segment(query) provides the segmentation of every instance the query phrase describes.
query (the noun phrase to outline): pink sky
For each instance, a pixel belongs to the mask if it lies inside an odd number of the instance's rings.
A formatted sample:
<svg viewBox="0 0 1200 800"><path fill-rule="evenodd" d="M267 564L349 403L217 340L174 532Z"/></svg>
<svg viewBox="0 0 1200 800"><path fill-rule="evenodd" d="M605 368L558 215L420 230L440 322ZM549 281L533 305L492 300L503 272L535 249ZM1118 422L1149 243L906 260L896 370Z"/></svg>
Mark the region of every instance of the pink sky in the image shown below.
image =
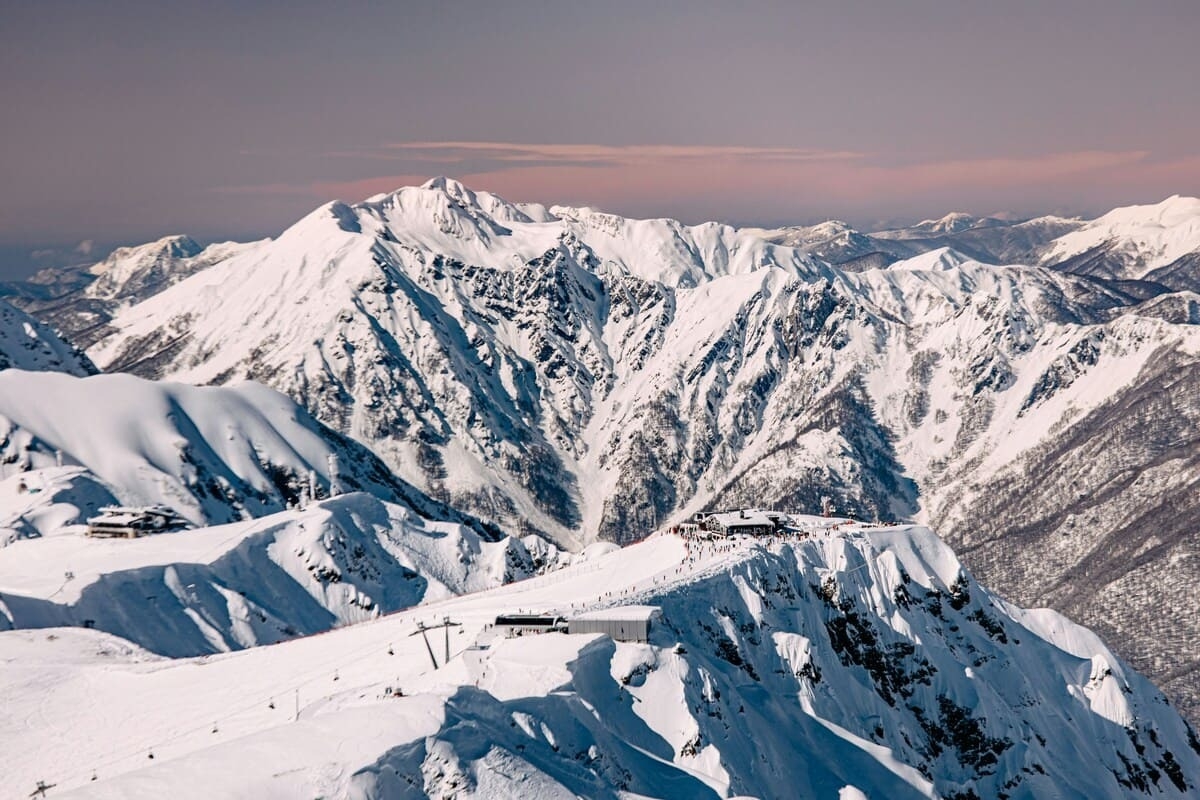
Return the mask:
<svg viewBox="0 0 1200 800"><path fill-rule="evenodd" d="M1060 186L1138 198L1166 193L1174 186L1200 186L1200 156L1157 162L1145 151L1093 151L1065 152L1033 157L1004 157L932 161L885 167L862 153L778 148L577 145L480 142L423 142L394 144L379 148L373 155L385 165L393 153L403 153L403 160L428 166L424 172L391 173L382 167L378 176L344 181L320 181L222 187L221 192L305 196L316 202L336 198L354 201L443 174L458 178L474 188L488 190L516 200L575 203L648 214L683 208L693 219L727 217L743 203L774 202L782 210L799 202L833 209L851 209L876 203L884 205L910 200L925 203L986 190L999 202L1016 201L1026 192L1042 196ZM494 168L470 170L463 167L482 160L494 162Z"/></svg>
<svg viewBox="0 0 1200 800"><path fill-rule="evenodd" d="M947 212L1096 215L1116 206L1200 193L1200 4L1193 0L943 0L719 3L702 0L617 0L585 4L524 0L419 4L294 0L284 12L268 3L41 0L7 6L0 30L0 178L0 278L73 257L79 241L94 241L96 250L182 232L203 240L272 236L325 200L355 200L444 173L518 201L596 205L621 214L758 224L807 223L838 217L860 226L941 216Z"/></svg>

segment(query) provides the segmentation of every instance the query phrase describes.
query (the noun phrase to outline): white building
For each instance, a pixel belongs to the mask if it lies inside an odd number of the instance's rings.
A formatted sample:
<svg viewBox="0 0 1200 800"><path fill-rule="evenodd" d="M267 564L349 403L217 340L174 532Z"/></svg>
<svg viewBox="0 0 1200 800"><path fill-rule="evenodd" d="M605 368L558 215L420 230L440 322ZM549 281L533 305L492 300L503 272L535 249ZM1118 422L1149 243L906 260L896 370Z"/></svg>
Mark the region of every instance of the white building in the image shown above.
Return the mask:
<svg viewBox="0 0 1200 800"><path fill-rule="evenodd" d="M735 511L710 513L704 516L700 524L705 530L725 536L737 534L755 536L770 535L776 531L783 516L753 509L743 509Z"/></svg>
<svg viewBox="0 0 1200 800"><path fill-rule="evenodd" d="M86 535L90 537L125 538L136 538L140 536L177 530L188 527L188 523L171 509L164 506L136 507L121 507L112 506L101 508L99 515L87 519L88 527Z"/></svg>
<svg viewBox="0 0 1200 800"><path fill-rule="evenodd" d="M635 642L648 642L653 620L661 616L661 610L658 606L629 605L587 612L571 618L568 622L568 634L591 634L598 633L607 635L616 641Z"/></svg>

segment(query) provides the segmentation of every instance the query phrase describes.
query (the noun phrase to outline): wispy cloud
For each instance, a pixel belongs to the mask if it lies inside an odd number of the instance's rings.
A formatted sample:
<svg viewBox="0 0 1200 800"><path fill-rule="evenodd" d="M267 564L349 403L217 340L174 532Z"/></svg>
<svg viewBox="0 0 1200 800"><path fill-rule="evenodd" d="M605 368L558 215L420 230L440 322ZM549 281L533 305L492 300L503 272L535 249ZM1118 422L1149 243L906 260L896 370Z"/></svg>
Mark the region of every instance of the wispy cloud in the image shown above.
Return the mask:
<svg viewBox="0 0 1200 800"><path fill-rule="evenodd" d="M729 145L613 145L587 144L528 144L524 143L456 141L436 142L393 142L373 151L338 153L347 156L362 155L434 163L455 163L484 159L502 164L538 163L583 166L616 166L682 160L733 159L744 161L782 161L797 162L842 160L862 158L864 154L852 151L783 147L764 147Z"/></svg>
<svg viewBox="0 0 1200 800"><path fill-rule="evenodd" d="M829 215L848 209L904 205L917 201L960 206L965 198L995 197L988 205L1022 199L1032 192L1063 198L1082 197L1095 188L1113 191L1185 191L1200 183L1200 163L1194 158L1164 162L1146 151L1085 150L1035 155L921 160L916 163L890 163L879 154L789 147L666 145L533 144L505 142L423 141L390 143L379 147L326 155L363 159L366 164L384 160L400 169L373 170L360 163L345 172L370 173L365 177L226 187L217 191L235 194L288 195L352 200L422 182L436 174L454 175L477 189L491 190L512 199L596 205L625 213L650 213L697 217L740 214L742 209L777 209L780 219L804 209L824 208Z"/></svg>

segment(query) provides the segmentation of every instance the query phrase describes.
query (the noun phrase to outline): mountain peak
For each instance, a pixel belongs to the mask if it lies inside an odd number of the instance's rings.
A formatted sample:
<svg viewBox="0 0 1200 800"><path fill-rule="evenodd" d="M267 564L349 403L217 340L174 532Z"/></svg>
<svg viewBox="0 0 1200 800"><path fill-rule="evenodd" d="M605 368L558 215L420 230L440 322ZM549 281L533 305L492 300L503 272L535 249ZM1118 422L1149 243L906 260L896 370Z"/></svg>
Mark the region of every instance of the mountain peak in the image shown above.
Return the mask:
<svg viewBox="0 0 1200 800"><path fill-rule="evenodd" d="M140 265L162 259L188 258L199 254L203 248L189 236L181 234L173 234L145 244L117 248L104 259L92 266L89 270L90 274L99 275L126 268L130 265Z"/></svg>
<svg viewBox="0 0 1200 800"><path fill-rule="evenodd" d="M844 221L833 219L816 224L800 230L804 230L809 240L831 239L841 235L858 233L851 225Z"/></svg>
<svg viewBox="0 0 1200 800"><path fill-rule="evenodd" d="M1158 203L1117 208L1054 241L1043 257L1043 264L1058 264L1100 249L1110 252L1121 265L1110 277L1141 278L1157 268L1164 267L1189 254L1200 250L1200 198L1174 195Z"/></svg>
<svg viewBox="0 0 1200 800"><path fill-rule="evenodd" d="M1175 194L1155 204L1135 205L1114 209L1096 220L1092 224L1111 223L1134 224L1156 224L1165 227L1171 227L1200 219L1200 198Z"/></svg>
<svg viewBox="0 0 1200 800"><path fill-rule="evenodd" d="M913 227L936 233L956 233L973 227L979 222L976 218L964 212L951 212L937 220L924 220Z"/></svg>
<svg viewBox="0 0 1200 800"><path fill-rule="evenodd" d="M0 300L0 373L13 369L59 371L74 375L87 375L97 370L89 359L62 339L57 332L4 300Z"/></svg>
<svg viewBox="0 0 1200 800"><path fill-rule="evenodd" d="M950 271L972 261L969 257L950 247L941 247L891 264L888 269L894 271L906 270L911 271Z"/></svg>
<svg viewBox="0 0 1200 800"><path fill-rule="evenodd" d="M458 180L445 176L437 176L423 183L420 188L430 190L439 190L455 196L460 196L466 194L474 194L471 190Z"/></svg>

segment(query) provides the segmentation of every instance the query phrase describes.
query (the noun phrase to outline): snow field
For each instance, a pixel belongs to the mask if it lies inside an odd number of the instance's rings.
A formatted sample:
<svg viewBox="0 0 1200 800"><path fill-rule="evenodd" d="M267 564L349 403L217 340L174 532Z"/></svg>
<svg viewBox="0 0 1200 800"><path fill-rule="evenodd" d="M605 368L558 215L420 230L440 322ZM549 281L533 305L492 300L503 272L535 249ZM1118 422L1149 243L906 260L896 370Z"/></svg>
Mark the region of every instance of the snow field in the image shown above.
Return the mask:
<svg viewBox="0 0 1200 800"><path fill-rule="evenodd" d="M833 798L848 788L870 796L929 797L971 785L985 791L1019 775L1036 794L1056 785L1065 797L1120 797L1123 790L1106 772L1077 777L1069 766L1086 757L1114 763L1110 748L1132 748L1123 726L1155 730L1156 741L1191 768L1183 727L1142 678L1123 678L1120 664L1092 634L1042 612L1020 612L992 599L963 573L952 553L933 534L918 528L877 528L815 518L799 521L803 536L701 543L665 534L619 550L593 554L555 573L495 589L441 600L297 641L192 659L162 660L96 631L57 629L0 633L0 686L17 701L2 708L0 767L18 788L44 778L79 797L201 797L206 790L233 797L286 797L307 792L346 797L435 796L584 796L722 797L798 791ZM988 736L1008 739L995 776L940 755L934 784L921 774L923 758L904 741L920 742L923 729L887 705L866 672L837 658L825 629L832 619L811 587L824 583L856 613L870 616L876 635L912 642L935 669L930 687L910 686L985 716ZM636 603L658 604L666 615L648 645L613 643L605 637L555 634L496 640L486 630L498 613L601 610ZM428 634L439 668L433 668L416 623L437 624L447 617L462 625L450 633L451 662L443 664L444 632ZM1003 646L965 620L970 609L993 615L1010 639ZM922 609L921 590L943 598L938 617ZM893 596L905 585L918 607L899 606ZM1053 746L1038 746L1031 732L1059 737ZM1048 779L1018 768L1040 763Z"/></svg>

